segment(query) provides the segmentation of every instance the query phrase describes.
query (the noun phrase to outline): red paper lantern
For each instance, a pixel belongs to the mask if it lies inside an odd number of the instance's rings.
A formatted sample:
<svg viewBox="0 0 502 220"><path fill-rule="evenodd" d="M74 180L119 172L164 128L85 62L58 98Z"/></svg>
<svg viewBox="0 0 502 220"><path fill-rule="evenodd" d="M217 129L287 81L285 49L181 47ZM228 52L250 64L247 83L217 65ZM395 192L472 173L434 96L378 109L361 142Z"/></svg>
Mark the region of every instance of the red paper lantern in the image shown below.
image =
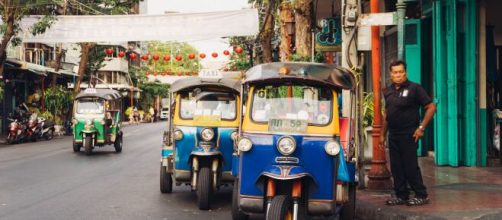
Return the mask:
<svg viewBox="0 0 502 220"><path fill-rule="evenodd" d="M202 59L204 59L206 56L206 54L202 53L198 56Z"/></svg>
<svg viewBox="0 0 502 220"><path fill-rule="evenodd" d="M218 57L218 53L214 52L212 54L213 59L214 58Z"/></svg>
<svg viewBox="0 0 502 220"><path fill-rule="evenodd" d="M175 59L178 61L180 61L184 58L180 55L176 55Z"/></svg>
<svg viewBox="0 0 502 220"><path fill-rule="evenodd" d="M164 55L163 58L163 60L167 62L170 61L171 57L168 55Z"/></svg>
<svg viewBox="0 0 502 220"><path fill-rule="evenodd" d="M242 53L243 49L241 47L237 47L236 49L235 47L235 52L239 54Z"/></svg>
<svg viewBox="0 0 502 220"><path fill-rule="evenodd" d="M105 48L105 53L108 55L112 55L113 54L113 50L111 48L107 48L106 50Z"/></svg>
<svg viewBox="0 0 502 220"><path fill-rule="evenodd" d="M129 57L131 60L135 60L137 56L136 55L135 53L131 53L130 55L129 53Z"/></svg>
<svg viewBox="0 0 502 220"><path fill-rule="evenodd" d="M228 56L230 53L228 50L225 50L223 51L224 55Z"/></svg>
<svg viewBox="0 0 502 220"><path fill-rule="evenodd" d="M158 56L160 55L154 54L156 55L152 55L154 56L152 57L154 61L158 61L160 57Z"/></svg>
<svg viewBox="0 0 502 220"><path fill-rule="evenodd" d="M141 56L141 59L145 61L148 60L148 55L145 54Z"/></svg>
<svg viewBox="0 0 502 220"><path fill-rule="evenodd" d="M119 58L120 57L121 58L125 56L125 52L121 51L118 53Z"/></svg>
<svg viewBox="0 0 502 220"><path fill-rule="evenodd" d="M195 54L191 53L192 54L189 54L188 58L190 59L194 59L195 58Z"/></svg>

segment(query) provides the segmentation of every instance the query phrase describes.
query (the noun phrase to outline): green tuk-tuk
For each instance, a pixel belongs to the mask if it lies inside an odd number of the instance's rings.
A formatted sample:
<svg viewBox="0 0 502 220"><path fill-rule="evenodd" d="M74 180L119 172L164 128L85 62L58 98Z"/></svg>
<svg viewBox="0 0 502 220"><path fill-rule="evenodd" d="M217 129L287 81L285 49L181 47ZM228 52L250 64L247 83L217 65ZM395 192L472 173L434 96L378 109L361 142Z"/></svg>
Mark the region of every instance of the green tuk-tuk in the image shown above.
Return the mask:
<svg viewBox="0 0 502 220"><path fill-rule="evenodd" d="M79 152L81 147L83 147L87 155L91 154L94 147L98 146L100 147L113 144L117 153L122 152L122 132L120 127L121 121L122 98L118 91L109 89L102 89L88 88L77 95L74 102L73 113L73 117L72 121L74 134L73 147L74 152Z"/></svg>

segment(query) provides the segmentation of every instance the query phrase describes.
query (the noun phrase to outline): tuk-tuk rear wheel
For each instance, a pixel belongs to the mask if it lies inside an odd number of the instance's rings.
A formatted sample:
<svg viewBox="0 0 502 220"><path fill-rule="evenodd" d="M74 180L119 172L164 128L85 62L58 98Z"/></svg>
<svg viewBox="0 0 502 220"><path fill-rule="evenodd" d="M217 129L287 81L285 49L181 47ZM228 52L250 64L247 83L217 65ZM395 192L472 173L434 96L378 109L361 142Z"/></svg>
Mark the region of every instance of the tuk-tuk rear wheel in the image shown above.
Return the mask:
<svg viewBox="0 0 502 220"><path fill-rule="evenodd" d="M120 134L117 139L116 139L114 143L114 147L116 152L119 153L122 151L122 144L123 146L122 137Z"/></svg>
<svg viewBox="0 0 502 220"><path fill-rule="evenodd" d="M278 195L273 198L269 209L267 213L266 214L266 220L288 220L293 219L292 212L293 210L292 205L292 201L290 197L291 196L283 195Z"/></svg>
<svg viewBox="0 0 502 220"><path fill-rule="evenodd" d="M212 197L213 187L211 174L211 170L207 167L202 167L199 172L197 182L197 187L198 205L200 210L208 210L210 207L210 198Z"/></svg>
<svg viewBox="0 0 502 220"><path fill-rule="evenodd" d="M172 191L172 178L171 174L167 173L167 171L166 167L161 164L160 167L160 189L161 193L171 193Z"/></svg>
<svg viewBox="0 0 502 220"><path fill-rule="evenodd" d="M243 213L239 208L239 199L238 201L239 195L239 181L237 177L236 179L235 177L233 186L232 203L232 219L235 220L246 220L250 217L249 216Z"/></svg>
<svg viewBox="0 0 502 220"><path fill-rule="evenodd" d="M92 153L92 136L90 135L86 135L88 136L85 136L83 144L84 145L84 149L86 154L89 155Z"/></svg>

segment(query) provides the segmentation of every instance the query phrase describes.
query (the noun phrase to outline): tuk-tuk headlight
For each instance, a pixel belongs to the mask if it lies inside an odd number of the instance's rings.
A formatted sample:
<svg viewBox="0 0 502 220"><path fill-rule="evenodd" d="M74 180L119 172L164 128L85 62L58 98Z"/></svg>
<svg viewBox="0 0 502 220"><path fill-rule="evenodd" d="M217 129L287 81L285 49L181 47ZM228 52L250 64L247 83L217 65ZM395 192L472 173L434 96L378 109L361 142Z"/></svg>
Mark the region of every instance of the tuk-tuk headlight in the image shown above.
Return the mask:
<svg viewBox="0 0 502 220"><path fill-rule="evenodd" d="M252 141L249 139L244 137L240 139L239 139L238 143L237 146L238 144L238 149L243 152L249 151L252 147Z"/></svg>
<svg viewBox="0 0 502 220"><path fill-rule="evenodd" d="M209 128L203 128L201 132L201 136L204 141L208 141L212 140L214 136L214 132L213 129Z"/></svg>
<svg viewBox="0 0 502 220"><path fill-rule="evenodd" d="M328 155L335 156L339 154L341 147L339 143L335 141L328 141L325 145L325 150Z"/></svg>
<svg viewBox="0 0 502 220"><path fill-rule="evenodd" d="M183 132L181 130L178 130L174 131L174 139L177 140L181 140L183 137Z"/></svg>
<svg viewBox="0 0 502 220"><path fill-rule="evenodd" d="M84 128L87 129L91 129L93 126L92 120L88 119L87 119L85 123L85 124Z"/></svg>
<svg viewBox="0 0 502 220"><path fill-rule="evenodd" d="M233 141L237 141L238 137L238 132L234 131L233 133L232 131L231 138Z"/></svg>
<svg viewBox="0 0 502 220"><path fill-rule="evenodd" d="M286 155L286 156L291 154L295 151L296 147L296 143L294 139L292 137L284 136L286 137L281 137L278 142L277 148L281 154Z"/></svg>

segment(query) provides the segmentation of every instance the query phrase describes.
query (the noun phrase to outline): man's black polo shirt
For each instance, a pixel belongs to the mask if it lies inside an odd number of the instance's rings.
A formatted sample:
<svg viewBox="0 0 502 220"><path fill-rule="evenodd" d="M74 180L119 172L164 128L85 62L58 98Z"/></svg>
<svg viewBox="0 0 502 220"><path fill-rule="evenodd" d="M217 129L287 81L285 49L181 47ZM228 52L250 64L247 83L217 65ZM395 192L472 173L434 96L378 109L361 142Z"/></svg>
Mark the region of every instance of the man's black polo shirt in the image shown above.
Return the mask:
<svg viewBox="0 0 502 220"><path fill-rule="evenodd" d="M432 102L432 100L423 88L419 85L409 81L405 81L397 90L394 84L384 89L383 92L385 100L386 117L389 132L393 134L400 134L413 133L419 126L420 121L419 114L419 110L420 106L424 106Z"/></svg>

